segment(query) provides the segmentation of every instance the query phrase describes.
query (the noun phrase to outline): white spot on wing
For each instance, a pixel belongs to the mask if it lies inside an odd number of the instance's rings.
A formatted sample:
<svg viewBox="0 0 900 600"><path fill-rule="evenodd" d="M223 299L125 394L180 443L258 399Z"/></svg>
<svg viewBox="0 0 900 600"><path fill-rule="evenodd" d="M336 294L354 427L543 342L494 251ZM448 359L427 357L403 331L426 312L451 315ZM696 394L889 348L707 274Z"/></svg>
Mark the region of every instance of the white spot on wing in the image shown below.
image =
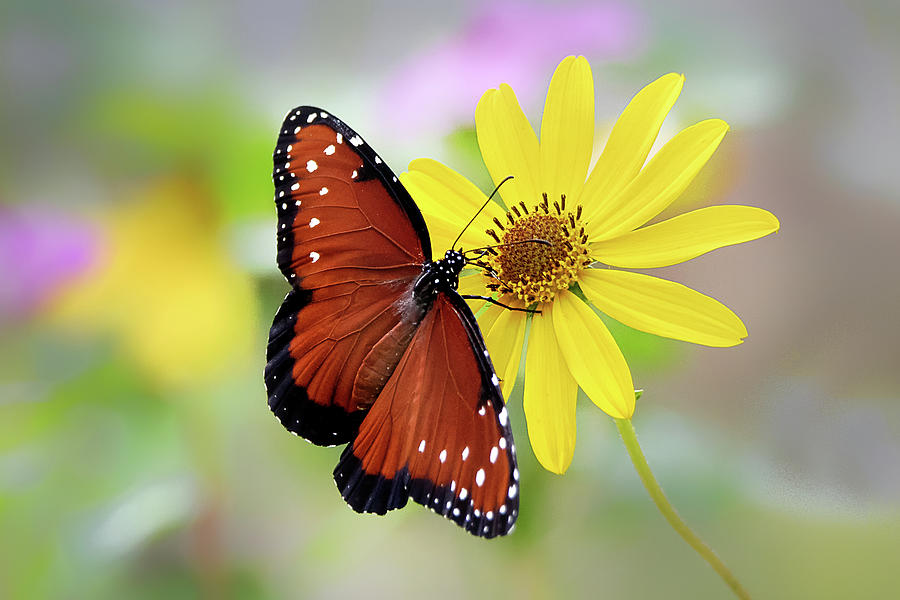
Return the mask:
<svg viewBox="0 0 900 600"><path fill-rule="evenodd" d="M309 255L312 260L313 263L317 262L317 261L320 257L319 253L312 251Z"/></svg>
<svg viewBox="0 0 900 600"><path fill-rule="evenodd" d="M507 445L506 439L502 437L499 440L499 447L502 449L506 449Z"/></svg>
<svg viewBox="0 0 900 600"><path fill-rule="evenodd" d="M300 128L299 126L294 129L294 134L297 134L301 130L301 126Z"/></svg>
<svg viewBox="0 0 900 600"><path fill-rule="evenodd" d="M291 190L295 191L299 189L299 183L295 183L291 186Z"/></svg>
<svg viewBox="0 0 900 600"><path fill-rule="evenodd" d="M315 113L311 113L307 118L307 123L311 123L315 120L316 116L316 114Z"/></svg>
<svg viewBox="0 0 900 600"><path fill-rule="evenodd" d="M358 174L357 170L353 170L351 174L351 178L353 179L357 178Z"/></svg>
<svg viewBox="0 0 900 600"><path fill-rule="evenodd" d="M383 162L377 154L375 157L375 162L376 164L380 164Z"/></svg>
<svg viewBox="0 0 900 600"><path fill-rule="evenodd" d="M310 172L311 173L315 171L318 167L317 163L313 160L308 160L306 167L309 173Z"/></svg>
<svg viewBox="0 0 900 600"><path fill-rule="evenodd" d="M334 154L335 150L335 146L333 145L328 145L324 150L324 154L329 155L330 155Z"/></svg>
<svg viewBox="0 0 900 600"><path fill-rule="evenodd" d="M336 140L338 144L342 144L343 142L343 137L341 133L339 132L337 133L336 134Z"/></svg>
<svg viewBox="0 0 900 600"><path fill-rule="evenodd" d="M518 488L517 490L517 486L514 482L509 488L508 492L508 496L510 499L514 498L517 494Z"/></svg>
<svg viewBox="0 0 900 600"><path fill-rule="evenodd" d="M327 194L329 190L328 189L327 187L322 187L319 192L320 196L323 196Z"/></svg>
<svg viewBox="0 0 900 600"><path fill-rule="evenodd" d="M442 450L439 456L439 459L441 463L445 463L447 456L447 450L445 449L443 450Z"/></svg>
<svg viewBox="0 0 900 600"><path fill-rule="evenodd" d="M482 486L485 480L485 474L484 469L479 469L476 474L476 484L480 487Z"/></svg>
<svg viewBox="0 0 900 600"><path fill-rule="evenodd" d="M499 417L500 424L505 427L507 424L508 420L506 407L504 406L499 413L498 417Z"/></svg>
<svg viewBox="0 0 900 600"><path fill-rule="evenodd" d="M363 142L361 138L357 135L356 135L349 140L351 144L355 147L356 147L360 146Z"/></svg>
<svg viewBox="0 0 900 600"><path fill-rule="evenodd" d="M467 445L462 452L462 460L464 461L468 458L469 454L469 448Z"/></svg>
<svg viewBox="0 0 900 600"><path fill-rule="evenodd" d="M497 385L499 385L499 379L496 374L493 374L491 378L492 383L496 386Z"/></svg>
<svg viewBox="0 0 900 600"><path fill-rule="evenodd" d="M309 223L309 227L312 228L316 226L321 222L318 218L312 217Z"/></svg>
<svg viewBox="0 0 900 600"><path fill-rule="evenodd" d="M491 450L490 457L490 461L492 464L496 462L499 452L497 446L493 446Z"/></svg>
<svg viewBox="0 0 900 600"><path fill-rule="evenodd" d="M418 451L419 453L423 453L425 449L426 443L427 442L423 439L422 439L418 447Z"/></svg>
<svg viewBox="0 0 900 600"><path fill-rule="evenodd" d="M468 494L468 490L465 488L461 488L460 492L459 497L460 500L464 500L467 498Z"/></svg>

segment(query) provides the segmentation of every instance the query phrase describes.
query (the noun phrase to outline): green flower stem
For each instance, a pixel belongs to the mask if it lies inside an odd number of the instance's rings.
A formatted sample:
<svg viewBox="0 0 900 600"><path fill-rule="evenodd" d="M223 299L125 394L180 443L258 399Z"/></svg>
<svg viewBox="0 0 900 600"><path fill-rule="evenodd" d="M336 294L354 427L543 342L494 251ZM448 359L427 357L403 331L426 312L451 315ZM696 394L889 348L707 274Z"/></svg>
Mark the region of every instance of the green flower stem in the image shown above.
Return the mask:
<svg viewBox="0 0 900 600"><path fill-rule="evenodd" d="M659 510L677 533L714 569L732 590L737 597L746 600L750 599L749 594L709 546L704 542L688 527L669 502L651 471L637 440L635 431L630 419L615 419L616 425L637 472L642 482Z"/></svg>

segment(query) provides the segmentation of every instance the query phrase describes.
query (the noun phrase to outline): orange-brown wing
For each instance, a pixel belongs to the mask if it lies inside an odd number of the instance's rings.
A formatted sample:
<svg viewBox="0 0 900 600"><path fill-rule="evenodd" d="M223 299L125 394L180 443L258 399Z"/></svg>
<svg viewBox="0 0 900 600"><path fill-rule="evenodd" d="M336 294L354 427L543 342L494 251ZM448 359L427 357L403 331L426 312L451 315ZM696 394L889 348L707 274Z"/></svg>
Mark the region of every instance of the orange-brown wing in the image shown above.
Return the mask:
<svg viewBox="0 0 900 600"><path fill-rule="evenodd" d="M287 114L274 153L275 200L278 212L277 263L292 287L275 318L269 336L265 377L270 408L287 429L319 445L333 445L351 441L371 399L353 397L354 379L368 352L403 319L413 318L412 287L431 251L423 218L411 198L390 169L361 137L340 120L318 108L300 107Z"/></svg>
<svg viewBox="0 0 900 600"><path fill-rule="evenodd" d="M519 484L515 450L507 412L497 380L474 317L464 301L455 293L440 293L425 315L387 383L362 422L355 440L346 448L333 475L344 498L355 511L381 513L404 506L410 497L479 536L488 537L509 533L517 518Z"/></svg>

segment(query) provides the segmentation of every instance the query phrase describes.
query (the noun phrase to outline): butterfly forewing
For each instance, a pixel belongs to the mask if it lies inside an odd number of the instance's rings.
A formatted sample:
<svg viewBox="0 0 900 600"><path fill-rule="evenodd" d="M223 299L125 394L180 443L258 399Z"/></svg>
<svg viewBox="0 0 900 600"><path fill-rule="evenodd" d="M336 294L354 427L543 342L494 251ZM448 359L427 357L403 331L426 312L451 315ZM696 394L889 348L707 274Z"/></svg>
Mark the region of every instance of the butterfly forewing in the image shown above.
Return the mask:
<svg viewBox="0 0 900 600"><path fill-rule="evenodd" d="M440 293L423 319L380 395L361 423L357 437L344 452L334 476L344 498L356 511L381 513L404 506L408 497L451 519L475 535L491 537L508 533L518 514L518 476L513 439L499 386L472 313L457 293Z"/></svg>
<svg viewBox="0 0 900 600"><path fill-rule="evenodd" d="M328 113L310 106L292 110L284 120L274 155L275 200L278 212L278 265L292 287L274 321L270 333L265 376L271 409L286 428L318 444L331 445L350 441L371 398L363 406L353 395L353 383L367 354L413 308L405 300L431 251L422 215L390 169L356 132Z"/></svg>

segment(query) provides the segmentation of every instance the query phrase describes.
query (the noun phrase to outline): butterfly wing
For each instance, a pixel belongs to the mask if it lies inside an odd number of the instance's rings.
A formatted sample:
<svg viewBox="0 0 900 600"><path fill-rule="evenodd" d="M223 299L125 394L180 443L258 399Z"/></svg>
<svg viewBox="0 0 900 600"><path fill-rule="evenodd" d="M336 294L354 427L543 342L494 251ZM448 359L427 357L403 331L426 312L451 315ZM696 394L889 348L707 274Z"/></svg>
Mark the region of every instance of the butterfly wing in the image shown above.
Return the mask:
<svg viewBox="0 0 900 600"><path fill-rule="evenodd" d="M515 449L502 394L475 319L464 300L454 292L441 292L421 320L394 371L361 424L356 438L344 451L333 476L344 498L356 511L379 513L404 506L409 498L450 519L475 535L488 537L509 533L518 515L518 473Z"/></svg>
<svg viewBox="0 0 900 600"><path fill-rule="evenodd" d="M319 445L334 445L351 441L373 398L353 397L354 381L370 350L402 320L413 320L416 307L411 305L412 287L432 249L423 217L392 171L359 135L339 119L315 107L299 107L288 113L282 126L274 154L275 199L278 211L277 256L279 268L292 286L275 318L269 336L265 377L269 407L287 429Z"/></svg>

